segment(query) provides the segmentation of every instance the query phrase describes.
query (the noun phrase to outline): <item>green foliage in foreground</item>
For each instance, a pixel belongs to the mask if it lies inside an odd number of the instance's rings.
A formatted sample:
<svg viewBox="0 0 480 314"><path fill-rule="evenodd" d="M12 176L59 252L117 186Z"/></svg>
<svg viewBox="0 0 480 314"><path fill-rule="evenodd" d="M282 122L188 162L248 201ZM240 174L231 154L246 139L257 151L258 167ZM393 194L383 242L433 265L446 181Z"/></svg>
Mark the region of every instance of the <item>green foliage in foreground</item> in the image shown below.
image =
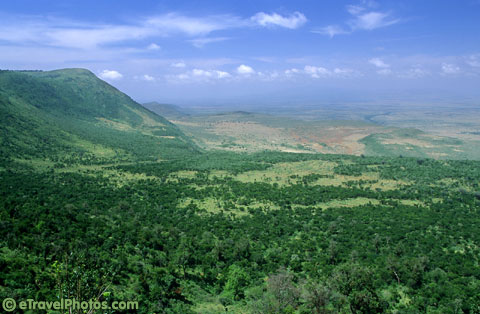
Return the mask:
<svg viewBox="0 0 480 314"><path fill-rule="evenodd" d="M53 168L40 171L15 163L5 164L0 174L0 298L56 300L61 296L77 296L83 299L95 297L106 286L109 293L102 297L107 300L139 300L141 313L222 313L226 311L237 313L480 313L480 232L480 193L480 163L472 161L440 161L403 158L373 158L265 153L254 155L210 153L175 161L114 166L115 171L150 175L123 185L113 184L102 170L83 174L57 171ZM334 173L355 177L375 170L383 178L409 182L393 190L370 189L361 179L339 187L316 185L311 175L298 178L286 185L264 182L239 182L234 175L252 170L264 170L279 162L291 162L312 159L337 163ZM230 205L215 213L207 212L194 204L179 206L184 198L197 199L213 198ZM378 200L375 204L322 209L317 206L322 201L362 198ZM250 206L243 215L234 215L237 200L249 205L258 202L275 205L276 209L266 206ZM185 178L175 173L179 170L195 170L194 175ZM416 205L407 205L400 200L414 200ZM218 177L219 170L227 174Z"/></svg>

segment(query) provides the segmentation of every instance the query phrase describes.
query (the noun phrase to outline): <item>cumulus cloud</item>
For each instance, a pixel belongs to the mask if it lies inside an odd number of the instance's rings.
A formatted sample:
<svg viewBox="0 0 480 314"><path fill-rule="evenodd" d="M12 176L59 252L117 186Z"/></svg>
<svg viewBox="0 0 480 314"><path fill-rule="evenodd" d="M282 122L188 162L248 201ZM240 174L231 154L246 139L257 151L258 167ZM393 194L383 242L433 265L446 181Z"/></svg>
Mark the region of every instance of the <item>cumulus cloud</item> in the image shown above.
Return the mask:
<svg viewBox="0 0 480 314"><path fill-rule="evenodd" d="M293 69L288 69L284 71L285 75L289 76L293 76L292 75L300 73L300 70L296 68L291 68Z"/></svg>
<svg viewBox="0 0 480 314"><path fill-rule="evenodd" d="M385 75L383 76L389 75L393 73L391 69L390 68L390 64L385 63L382 59L378 58L373 58L367 61L378 69L376 72L380 75Z"/></svg>
<svg viewBox="0 0 480 314"><path fill-rule="evenodd" d="M175 75L167 75L167 79L172 82L185 82L189 81L196 82L211 82L215 80L220 80L229 78L233 75L227 72L219 70L208 70L196 68L188 72Z"/></svg>
<svg viewBox="0 0 480 314"><path fill-rule="evenodd" d="M442 69L442 73L445 74L456 74L460 73L461 70L460 69L457 65L453 64L446 63L442 63L441 67Z"/></svg>
<svg viewBox="0 0 480 314"><path fill-rule="evenodd" d="M237 73L238 73L242 75L247 75L254 74L255 72L253 68L249 66L243 64L237 67Z"/></svg>
<svg viewBox="0 0 480 314"><path fill-rule="evenodd" d="M118 80L123 78L123 75L117 71L113 70L103 70L99 75L99 77L105 80Z"/></svg>
<svg viewBox="0 0 480 314"><path fill-rule="evenodd" d="M143 74L145 75L137 76L132 77L136 80L140 80L147 81L151 82L156 80L155 77L152 76L147 74Z"/></svg>
<svg viewBox="0 0 480 314"><path fill-rule="evenodd" d="M272 81L278 79L282 78L281 77L280 73L277 71L268 71L264 72L257 72L258 78L263 81Z"/></svg>
<svg viewBox="0 0 480 314"><path fill-rule="evenodd" d="M306 65L303 70L303 73L308 75L314 78L326 78L324 77L338 78L357 77L361 75L359 72L352 69L347 68L343 68L337 67L332 70L323 67L308 65Z"/></svg>
<svg viewBox="0 0 480 314"><path fill-rule="evenodd" d="M307 76L315 79L324 78L340 78L357 77L361 75L359 72L352 69L337 67L332 69L328 69L320 66L306 65L302 69L296 68L290 68L282 71L276 70L256 71L251 67L243 64L237 67L235 75L230 73L218 70L208 70L197 68L179 75L173 75L167 76L167 80L175 82L207 82L229 78L236 79L248 79L264 81L271 81L276 80L291 79L295 77Z"/></svg>
<svg viewBox="0 0 480 314"><path fill-rule="evenodd" d="M276 13L269 14L262 12L260 12L251 17L252 21L257 24L265 27L272 26L277 26L291 29L295 29L300 27L304 25L307 21L305 15L299 12L295 12L289 16L283 16Z"/></svg>
<svg viewBox="0 0 480 314"><path fill-rule="evenodd" d="M147 74L146 74L142 76L143 80L148 81L154 81L155 79L154 77Z"/></svg>
<svg viewBox="0 0 480 314"><path fill-rule="evenodd" d="M309 75L313 78L318 78L328 76L332 73L330 71L323 67L312 66L310 65L306 65L304 68L304 72Z"/></svg>
<svg viewBox="0 0 480 314"><path fill-rule="evenodd" d="M195 76L201 76L210 77L212 76L212 72L200 69L193 69L192 73L194 77Z"/></svg>
<svg viewBox="0 0 480 314"><path fill-rule="evenodd" d="M216 76L220 79L227 78L231 77L231 74L227 72L223 71L215 71Z"/></svg>
<svg viewBox="0 0 480 314"><path fill-rule="evenodd" d="M474 67L480 67L480 55L470 55L469 57L468 55L466 62L469 66Z"/></svg>
<svg viewBox="0 0 480 314"><path fill-rule="evenodd" d="M378 58L373 58L369 60L369 63L379 68L389 68L390 66L390 65L385 63L382 59Z"/></svg>

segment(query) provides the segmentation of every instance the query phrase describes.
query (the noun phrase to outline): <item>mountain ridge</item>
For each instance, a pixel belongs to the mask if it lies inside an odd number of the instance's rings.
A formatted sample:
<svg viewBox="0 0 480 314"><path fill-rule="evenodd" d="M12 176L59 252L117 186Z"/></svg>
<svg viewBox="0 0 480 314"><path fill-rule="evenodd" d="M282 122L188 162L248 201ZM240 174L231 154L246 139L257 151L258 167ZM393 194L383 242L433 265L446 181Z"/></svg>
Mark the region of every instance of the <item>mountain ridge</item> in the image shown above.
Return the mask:
<svg viewBox="0 0 480 314"><path fill-rule="evenodd" d="M98 155L95 146L117 153L126 157L141 160L151 160L173 158L188 152L198 151L195 145L175 125L164 118L146 109L129 97L88 70L75 68L50 71L0 71L0 130L3 136L0 145L2 155L19 158L28 157L45 157L52 153L56 155L86 154Z"/></svg>

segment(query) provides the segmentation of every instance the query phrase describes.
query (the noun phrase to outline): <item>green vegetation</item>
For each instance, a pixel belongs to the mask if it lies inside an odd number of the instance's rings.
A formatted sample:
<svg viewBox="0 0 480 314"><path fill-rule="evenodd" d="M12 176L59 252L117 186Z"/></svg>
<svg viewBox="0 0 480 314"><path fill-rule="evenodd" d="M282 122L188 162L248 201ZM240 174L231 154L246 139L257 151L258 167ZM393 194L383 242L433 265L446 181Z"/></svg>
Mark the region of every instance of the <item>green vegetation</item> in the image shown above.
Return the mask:
<svg viewBox="0 0 480 314"><path fill-rule="evenodd" d="M251 154L225 151L201 151L175 126L139 106L121 93L81 69L50 72L0 72L1 135L0 184L0 298L31 299L54 301L68 296L84 300L98 297L107 301L138 301L140 313L257 313L480 313L480 232L480 162L401 157L304 154L266 151Z"/></svg>
<svg viewBox="0 0 480 314"><path fill-rule="evenodd" d="M89 71L80 69L69 69L47 72L26 72L0 71L0 132L1 136L0 151L2 157L12 156L20 158L28 157L46 159L61 163L75 163L88 164L106 162L113 154L119 160L153 160L179 157L196 150L195 146L175 125L145 109L127 96L99 79Z"/></svg>
<svg viewBox="0 0 480 314"><path fill-rule="evenodd" d="M1 173L2 238L0 292L2 297L55 299L60 291L92 298L102 286L109 285L109 300L139 299L142 312L203 313L237 312L254 313L369 312L395 312L400 311L454 313L453 309L474 313L479 309L478 289L480 282L478 263L480 255L478 225L480 165L472 161L436 161L429 159L358 157L272 153L245 155L212 152L183 160L148 163L136 163L85 169L76 173L43 165L15 163ZM350 172L350 179L339 186L319 185L317 176L343 177ZM379 182L393 179L409 183L385 190L376 187ZM305 169L285 180L278 171L283 167ZM107 173L125 177L129 184L115 185Z"/></svg>
<svg viewBox="0 0 480 314"><path fill-rule="evenodd" d="M372 134L360 140L360 143L365 144L365 154L372 156L396 156L419 157L426 157L438 159L478 159L480 152L478 142L474 141L463 141L457 138L443 137L436 137L415 129L398 129L390 133L376 134Z"/></svg>

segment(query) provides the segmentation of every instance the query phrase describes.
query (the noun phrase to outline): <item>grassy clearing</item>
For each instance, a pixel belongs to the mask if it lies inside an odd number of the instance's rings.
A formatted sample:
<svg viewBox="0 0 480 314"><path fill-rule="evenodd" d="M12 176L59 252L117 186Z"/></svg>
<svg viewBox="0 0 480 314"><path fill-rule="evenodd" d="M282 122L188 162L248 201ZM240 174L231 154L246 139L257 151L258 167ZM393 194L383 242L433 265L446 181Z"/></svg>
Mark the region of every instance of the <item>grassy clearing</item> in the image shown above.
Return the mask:
<svg viewBox="0 0 480 314"><path fill-rule="evenodd" d="M272 203L256 202L258 201L253 202L248 205L230 204L225 203L227 202L213 198L209 197L204 199L199 200L199 199L188 198L182 199L179 203L179 207L184 208L192 204L197 206L201 210L205 210L206 212L216 214L222 212L231 213L237 216L249 215L248 208L261 208L269 210L276 210L280 209L280 207Z"/></svg>
<svg viewBox="0 0 480 314"><path fill-rule="evenodd" d="M336 162L317 160L308 161L284 163L279 163L266 170L254 171L249 171L236 175L234 179L245 183L254 182L276 183L282 186L293 184L301 181L301 177L313 174L325 175L330 177L320 178L310 184L312 185L333 186L338 186L347 187L346 182L351 182L370 181L361 185L374 190L379 189L383 191L394 190L411 183L406 181L398 180L380 179L379 173L375 172L366 172L359 176L352 176L335 174L333 169L337 166ZM227 175L224 173L218 173L218 177Z"/></svg>
<svg viewBox="0 0 480 314"><path fill-rule="evenodd" d="M158 180L157 176L151 176L141 173L134 173L112 169L105 169L115 165L119 165L119 163L113 164L91 165L76 165L59 168L55 168L56 163L50 160L38 159L15 159L15 161L24 164L33 168L40 172L44 172L53 169L57 173L75 173L93 177L102 176L100 177L108 178L111 183L118 187L121 187L136 181L145 180ZM124 165L132 163L121 163Z"/></svg>
<svg viewBox="0 0 480 314"><path fill-rule="evenodd" d="M342 200L338 199L323 203L320 203L314 206L296 205L292 206L295 208L300 208L313 207L319 209L325 210L331 208L353 208L361 206L370 205L379 205L382 203L378 200L369 198L360 197L356 198L344 199ZM422 201L416 200L403 200L393 199L404 205L411 206L421 206L425 207L426 205Z"/></svg>
<svg viewBox="0 0 480 314"><path fill-rule="evenodd" d="M312 174L333 175L333 170L337 163L328 161L316 160L309 161L296 162L284 163L279 163L266 170L262 170L248 171L237 175L233 178L242 182L251 182L260 181L273 183L277 183L280 185L286 185L297 180L291 176L294 175L300 177Z"/></svg>
<svg viewBox="0 0 480 314"><path fill-rule="evenodd" d="M328 202L318 204L314 206L313 207L318 208L324 210L331 208L336 208L345 207L350 208L362 206L367 205L377 205L381 202L375 199L373 199L360 197L358 198L347 199L341 200L332 200ZM294 205L294 207L298 208L307 207L311 207L311 206L298 205Z"/></svg>
<svg viewBox="0 0 480 314"><path fill-rule="evenodd" d="M381 179L377 179L379 180L375 183L370 185L370 189L374 190L378 189L382 191L387 191L396 190L403 186L411 184L412 183L403 180L399 180Z"/></svg>
<svg viewBox="0 0 480 314"><path fill-rule="evenodd" d="M178 179L191 179L195 178L198 172L196 171L184 170L180 170L182 171L178 171L170 173L168 177L168 181L171 182L178 182Z"/></svg>
<svg viewBox="0 0 480 314"><path fill-rule="evenodd" d="M400 203L404 205L411 206L421 206L425 207L426 206L424 202L417 200L399 200Z"/></svg>

